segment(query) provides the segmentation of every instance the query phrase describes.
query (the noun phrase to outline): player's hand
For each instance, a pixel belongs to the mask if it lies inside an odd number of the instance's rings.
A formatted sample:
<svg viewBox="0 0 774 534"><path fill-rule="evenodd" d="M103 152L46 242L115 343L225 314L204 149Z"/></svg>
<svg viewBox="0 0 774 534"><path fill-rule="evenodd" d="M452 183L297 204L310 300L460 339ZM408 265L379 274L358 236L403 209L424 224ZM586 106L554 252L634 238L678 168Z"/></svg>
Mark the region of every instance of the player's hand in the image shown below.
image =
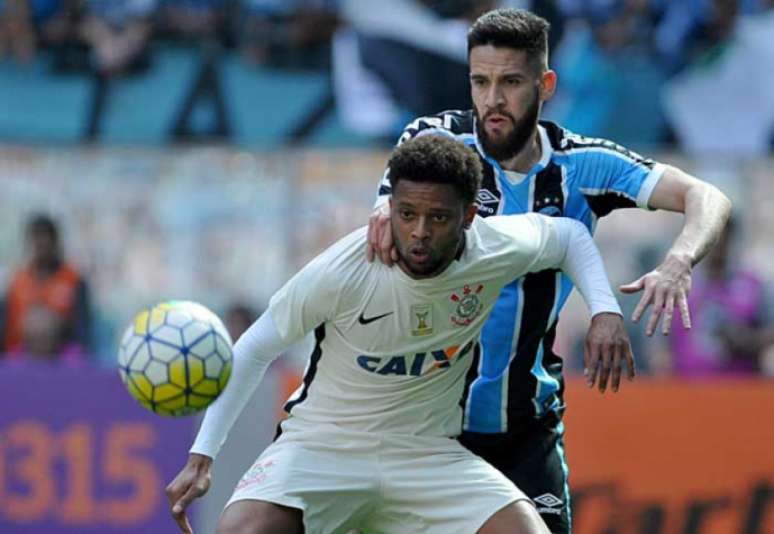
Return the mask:
<svg viewBox="0 0 774 534"><path fill-rule="evenodd" d="M399 259L395 248L391 230L389 203L385 202L374 210L369 218L367 252L367 259L371 263L377 255L385 265L390 266Z"/></svg>
<svg viewBox="0 0 774 534"><path fill-rule="evenodd" d="M193 534L192 528L186 514L186 509L193 500L203 495L208 491L211 481L211 471L212 457L191 453L186 464L171 483L167 486L165 491L168 499L172 515L184 534Z"/></svg>
<svg viewBox="0 0 774 534"><path fill-rule="evenodd" d="M691 328L691 322L687 298L691 288L691 278L692 266L689 259L671 254L655 269L631 283L618 287L624 293L635 293L643 290L642 296L632 315L632 322L638 322L648 306L652 304L652 311L646 327L646 335L651 336L657 328L658 322L663 314L662 332L665 336L670 332L675 306L679 309L683 326L687 329Z"/></svg>
<svg viewBox="0 0 774 534"><path fill-rule="evenodd" d="M596 381L601 394L605 392L609 380L612 374L611 388L615 393L619 390L622 368L626 367L627 378L631 381L635 379L635 364L628 335L624 327L623 319L620 315L612 313L601 313L593 316L586 338L584 349L584 372L589 388L594 387Z"/></svg>

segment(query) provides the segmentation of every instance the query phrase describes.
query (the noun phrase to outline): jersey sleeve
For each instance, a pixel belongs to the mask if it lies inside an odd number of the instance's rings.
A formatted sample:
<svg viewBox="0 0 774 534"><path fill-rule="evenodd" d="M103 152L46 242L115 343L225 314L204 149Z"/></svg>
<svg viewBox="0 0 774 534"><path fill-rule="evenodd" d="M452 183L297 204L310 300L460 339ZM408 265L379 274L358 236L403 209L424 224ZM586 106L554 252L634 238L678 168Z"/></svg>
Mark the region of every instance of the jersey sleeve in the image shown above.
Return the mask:
<svg viewBox="0 0 774 534"><path fill-rule="evenodd" d="M509 276L513 279L529 273L552 269L562 270L579 290L592 315L607 312L621 314L620 309L610 286L601 257L586 227L578 221L562 217L555 218L533 213L523 215L492 217L486 221L492 221L513 240Z"/></svg>
<svg viewBox="0 0 774 534"><path fill-rule="evenodd" d="M642 156L622 146L607 140L594 139L574 146L567 154L575 160L579 190L586 199L591 209L597 217L605 216L615 209L633 207L648 209L648 202L652 192L665 169L664 165Z"/></svg>
<svg viewBox="0 0 774 534"><path fill-rule="evenodd" d="M285 341L292 342L299 339L322 323L333 318L340 295L339 279L331 274L330 251L326 251L308 264L284 285L270 300L269 309L280 336Z"/></svg>
<svg viewBox="0 0 774 534"><path fill-rule="evenodd" d="M486 218L483 223L496 229L504 235L507 241L505 258L507 258L508 278L513 279L528 273L558 267L564 256L564 250L555 234L556 230L551 217L535 213L528 213L519 215L496 216Z"/></svg>

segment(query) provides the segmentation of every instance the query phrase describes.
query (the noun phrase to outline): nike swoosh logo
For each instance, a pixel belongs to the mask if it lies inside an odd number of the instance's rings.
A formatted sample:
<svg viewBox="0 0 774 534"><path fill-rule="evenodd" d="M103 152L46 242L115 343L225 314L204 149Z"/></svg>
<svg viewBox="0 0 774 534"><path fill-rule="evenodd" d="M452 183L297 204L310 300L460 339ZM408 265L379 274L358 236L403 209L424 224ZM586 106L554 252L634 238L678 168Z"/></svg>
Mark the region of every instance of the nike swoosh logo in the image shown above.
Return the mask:
<svg viewBox="0 0 774 534"><path fill-rule="evenodd" d="M366 325L370 323L393 314L393 312L388 312L380 315L374 316L367 318L364 315L362 311L358 319L359 324Z"/></svg>

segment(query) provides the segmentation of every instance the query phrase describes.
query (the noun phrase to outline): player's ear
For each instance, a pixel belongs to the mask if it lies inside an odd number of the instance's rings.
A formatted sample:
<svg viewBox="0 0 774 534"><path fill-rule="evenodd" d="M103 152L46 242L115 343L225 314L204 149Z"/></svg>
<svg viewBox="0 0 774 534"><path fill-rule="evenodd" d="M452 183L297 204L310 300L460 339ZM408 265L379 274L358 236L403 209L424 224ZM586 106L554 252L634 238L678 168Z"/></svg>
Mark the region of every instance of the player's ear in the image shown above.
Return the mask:
<svg viewBox="0 0 774 534"><path fill-rule="evenodd" d="M555 71L548 69L541 75L540 84L540 97L543 102L550 100L553 96L556 90L557 78Z"/></svg>
<svg viewBox="0 0 774 534"><path fill-rule="evenodd" d="M477 213L478 206L476 203L472 203L465 209L464 222L464 226L466 229L470 227Z"/></svg>

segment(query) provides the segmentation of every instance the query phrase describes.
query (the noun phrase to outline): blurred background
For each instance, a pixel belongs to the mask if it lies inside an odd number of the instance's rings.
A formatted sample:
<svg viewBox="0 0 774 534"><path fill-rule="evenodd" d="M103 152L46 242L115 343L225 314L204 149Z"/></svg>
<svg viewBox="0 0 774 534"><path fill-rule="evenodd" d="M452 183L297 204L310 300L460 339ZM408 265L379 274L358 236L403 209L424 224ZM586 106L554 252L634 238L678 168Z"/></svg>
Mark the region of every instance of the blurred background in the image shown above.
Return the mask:
<svg viewBox="0 0 774 534"><path fill-rule="evenodd" d="M581 386L582 342L588 315L576 295L564 310L556 348L565 358L568 377L567 436L576 533L774 533L774 292L774 3L770 0L0 0L0 353L0 384L7 400L0 414L0 533L69 532L76 533L173 532L162 489L182 465L198 421L163 419L143 412L125 393L114 368L118 335L138 309L172 297L202 302L222 316L235 338L253 321L287 277L333 241L367 222L387 155L404 125L417 115L470 107L465 33L476 16L498 5L529 8L551 21L551 66L559 73L558 91L543 116L584 135L609 138L720 186L734 201L734 222L718 248L695 270L692 331L646 339L642 326L628 323L640 376L616 396L593 394ZM302 345L275 365L235 429L218 465L212 493L193 510L199 532L211 532L234 483L272 437L282 401L297 381L308 353ZM630 282L657 265L681 227L681 216L629 210L612 214L598 226L597 239L614 285ZM630 314L638 299L621 295L622 306Z"/></svg>

